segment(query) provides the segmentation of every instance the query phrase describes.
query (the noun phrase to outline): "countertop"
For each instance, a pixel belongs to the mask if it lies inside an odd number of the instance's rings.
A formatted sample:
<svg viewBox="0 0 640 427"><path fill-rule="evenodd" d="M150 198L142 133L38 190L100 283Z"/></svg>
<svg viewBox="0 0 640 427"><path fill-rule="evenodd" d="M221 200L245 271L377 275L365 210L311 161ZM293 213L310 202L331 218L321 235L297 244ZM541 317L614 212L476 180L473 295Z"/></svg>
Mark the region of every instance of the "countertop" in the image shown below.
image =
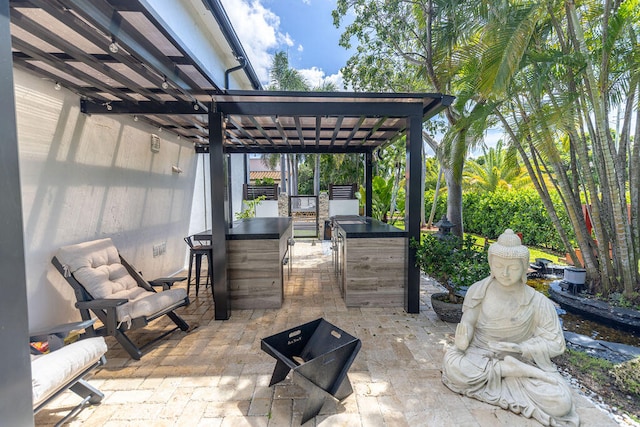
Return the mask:
<svg viewBox="0 0 640 427"><path fill-rule="evenodd" d="M243 240L266 239L279 239L285 232L291 224L292 221L290 217L266 217L264 218L251 218L235 221L233 222L233 226L228 231L226 236L227 240Z"/></svg>
<svg viewBox="0 0 640 427"><path fill-rule="evenodd" d="M226 240L245 240L268 239L279 239L284 233L290 225L292 221L290 217L266 217L264 218L251 218L239 220L233 222L233 227L228 230L226 234ZM207 230L193 235L197 241L199 236L201 241L211 237L211 230Z"/></svg>
<svg viewBox="0 0 640 427"><path fill-rule="evenodd" d="M356 216L336 216L331 218L334 224L343 230L347 238L380 238L403 237L407 237L407 232L403 230L373 218Z"/></svg>

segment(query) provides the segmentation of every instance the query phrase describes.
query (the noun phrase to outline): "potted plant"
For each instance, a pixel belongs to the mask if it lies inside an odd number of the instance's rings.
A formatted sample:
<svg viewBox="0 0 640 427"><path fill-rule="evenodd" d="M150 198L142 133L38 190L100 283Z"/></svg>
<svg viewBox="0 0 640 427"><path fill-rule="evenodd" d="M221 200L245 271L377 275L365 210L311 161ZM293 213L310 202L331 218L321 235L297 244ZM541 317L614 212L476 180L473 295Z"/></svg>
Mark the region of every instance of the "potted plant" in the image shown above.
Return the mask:
<svg viewBox="0 0 640 427"><path fill-rule="evenodd" d="M480 248L475 245L475 239L471 236L467 236L463 239L456 236L450 235L443 238L432 234L428 234L423 236L419 243L414 240L410 243L416 250L416 264L423 272L439 282L446 288L447 292L432 294L431 299L432 305L439 318L445 321L455 323L459 322L462 311L465 290L474 283L488 276L490 272L486 248Z"/></svg>
<svg viewBox="0 0 640 427"><path fill-rule="evenodd" d="M236 214L236 219L243 219L254 218L256 215L256 207L267 197L263 196L256 197L255 199L243 201L244 209L240 212Z"/></svg>

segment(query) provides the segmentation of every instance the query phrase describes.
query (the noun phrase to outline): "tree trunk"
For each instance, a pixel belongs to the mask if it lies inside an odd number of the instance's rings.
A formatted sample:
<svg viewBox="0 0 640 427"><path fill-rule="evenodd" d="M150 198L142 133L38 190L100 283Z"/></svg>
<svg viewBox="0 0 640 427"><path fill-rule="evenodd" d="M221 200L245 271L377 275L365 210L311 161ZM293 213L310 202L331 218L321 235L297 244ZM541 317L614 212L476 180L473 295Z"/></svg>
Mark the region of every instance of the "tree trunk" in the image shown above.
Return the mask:
<svg viewBox="0 0 640 427"><path fill-rule="evenodd" d="M315 154L314 157L314 194L319 196L320 192L320 154Z"/></svg>
<svg viewBox="0 0 640 427"><path fill-rule="evenodd" d="M283 153L280 156L280 177L281 175L280 191L286 193L288 192L287 187L287 173L286 175L287 169L286 157Z"/></svg>
<svg viewBox="0 0 640 427"><path fill-rule="evenodd" d="M454 178L453 170L447 168L443 168L443 173L448 190L447 205L447 218L454 226L451 233L459 237L463 237L464 231L462 213L462 187L460 182Z"/></svg>

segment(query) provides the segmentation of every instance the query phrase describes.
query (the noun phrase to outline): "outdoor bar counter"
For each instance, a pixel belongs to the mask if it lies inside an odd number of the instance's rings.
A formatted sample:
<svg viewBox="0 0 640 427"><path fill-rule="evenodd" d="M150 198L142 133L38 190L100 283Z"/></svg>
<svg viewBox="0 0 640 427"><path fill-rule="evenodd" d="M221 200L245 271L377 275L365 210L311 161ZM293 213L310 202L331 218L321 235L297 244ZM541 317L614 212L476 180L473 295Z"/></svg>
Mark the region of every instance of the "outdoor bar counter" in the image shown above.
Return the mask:
<svg viewBox="0 0 640 427"><path fill-rule="evenodd" d="M334 252L334 265L344 301L347 306L396 307L404 307L405 290L407 279L407 233L403 230L369 217L351 216L334 216L332 220L332 236Z"/></svg>
<svg viewBox="0 0 640 427"><path fill-rule="evenodd" d="M274 217L272 218L252 218L235 221L226 234L227 262L227 278L229 283L230 297L230 302L232 309L249 309L280 308L283 300L283 260L288 257L289 239L292 235L292 222L290 217Z"/></svg>

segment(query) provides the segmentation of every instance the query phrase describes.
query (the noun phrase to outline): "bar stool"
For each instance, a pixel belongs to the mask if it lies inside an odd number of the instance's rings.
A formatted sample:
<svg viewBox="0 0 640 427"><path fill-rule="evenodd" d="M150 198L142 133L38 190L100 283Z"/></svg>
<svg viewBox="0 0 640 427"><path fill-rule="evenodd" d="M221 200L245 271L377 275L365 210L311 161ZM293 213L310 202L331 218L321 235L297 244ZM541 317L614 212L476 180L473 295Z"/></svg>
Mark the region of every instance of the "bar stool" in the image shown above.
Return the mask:
<svg viewBox="0 0 640 427"><path fill-rule="evenodd" d="M211 244L201 244L204 241L196 240L193 235L184 238L190 250L187 291L188 296L191 284L191 282L193 265L195 260L195 282L196 296L198 296L200 281L201 265L203 256L207 257L208 272L205 287L209 285L209 278L212 272L213 253ZM213 286L212 288L212 294L213 292Z"/></svg>

